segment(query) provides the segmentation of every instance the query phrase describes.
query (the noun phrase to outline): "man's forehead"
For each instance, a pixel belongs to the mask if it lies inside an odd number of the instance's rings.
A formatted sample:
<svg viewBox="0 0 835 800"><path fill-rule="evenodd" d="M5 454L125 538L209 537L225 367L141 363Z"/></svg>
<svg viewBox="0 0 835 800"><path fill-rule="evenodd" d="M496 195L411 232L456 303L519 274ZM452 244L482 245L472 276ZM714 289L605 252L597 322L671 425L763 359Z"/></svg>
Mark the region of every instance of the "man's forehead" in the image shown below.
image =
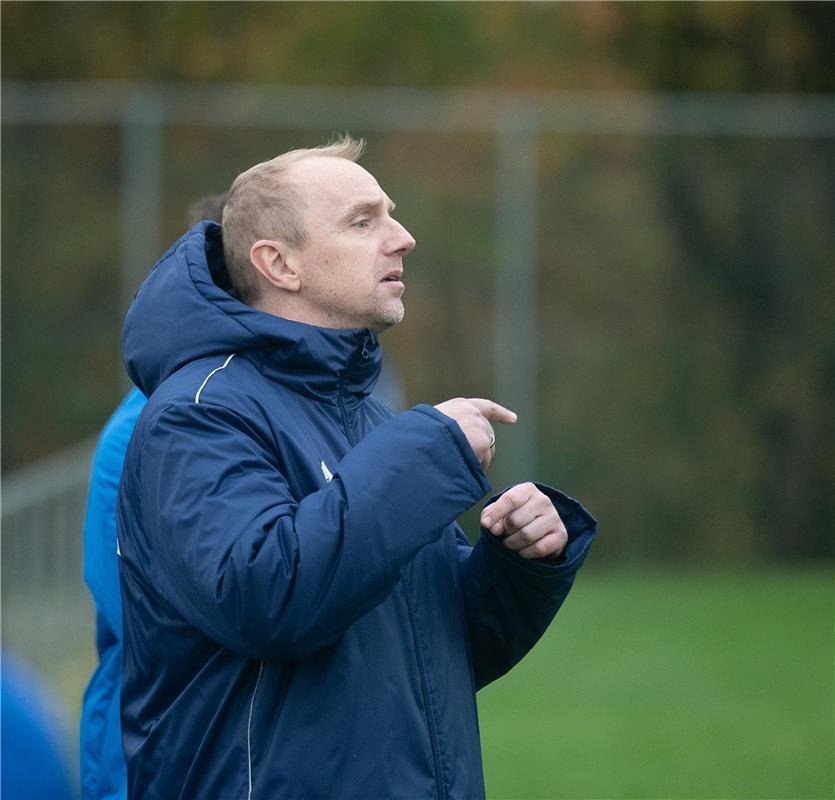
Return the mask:
<svg viewBox="0 0 835 800"><path fill-rule="evenodd" d="M346 201L353 202L361 196L363 200L379 200L385 196L375 177L358 164L342 158L327 156L317 156L301 159L292 165L288 171L288 178L297 182L309 199L318 199L325 202L344 203Z"/></svg>

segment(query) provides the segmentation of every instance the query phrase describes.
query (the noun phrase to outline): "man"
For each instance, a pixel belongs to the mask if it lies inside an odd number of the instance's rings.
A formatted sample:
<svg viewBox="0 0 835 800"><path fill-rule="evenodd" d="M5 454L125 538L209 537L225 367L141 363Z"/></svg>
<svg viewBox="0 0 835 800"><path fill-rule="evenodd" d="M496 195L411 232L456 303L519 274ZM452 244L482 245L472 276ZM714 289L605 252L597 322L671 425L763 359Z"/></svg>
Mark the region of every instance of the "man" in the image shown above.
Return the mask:
<svg viewBox="0 0 835 800"><path fill-rule="evenodd" d="M483 510L481 538L471 549L454 520L490 489L485 473L496 445L492 422L513 423L515 414L488 400L456 398L434 407L422 404L395 416L370 396L381 363L377 334L403 319L403 258L415 245L411 236L391 215L393 205L373 177L356 163L362 145L346 137L327 147L291 152L241 173L229 191L222 227L201 222L167 252L141 288L126 320L123 344L127 370L150 399L138 422L127 453L118 506L125 644L122 719L130 796L138 798L468 798L484 794L474 691L510 669L541 636L567 594L597 526L577 502L550 488L521 483L493 500Z"/></svg>
<svg viewBox="0 0 835 800"><path fill-rule="evenodd" d="M96 640L99 662L85 692L80 723L80 771L82 800L123 800L127 795L125 762L122 750L119 700L122 677L122 611L116 550L116 531L115 508L117 492L128 443L136 421L147 399L135 387L125 396L104 427L98 441L91 471L84 525L84 579L93 597L96 613ZM226 194L216 194L199 197L188 207L187 218L189 227L201 220L221 220Z"/></svg>
<svg viewBox="0 0 835 800"><path fill-rule="evenodd" d="M99 662L85 692L80 725L80 767L82 800L124 800L127 795L126 770L122 748L120 716L120 692L122 677L122 614L116 546L115 506L118 487L129 439L147 398L135 387L125 396L104 427L98 441L90 479L84 527L84 578L93 598L96 611L96 640ZM187 217L189 227L202 220L221 222L226 193L200 197L188 206ZM404 405L399 377L389 361L375 388L375 396L391 407L399 409Z"/></svg>

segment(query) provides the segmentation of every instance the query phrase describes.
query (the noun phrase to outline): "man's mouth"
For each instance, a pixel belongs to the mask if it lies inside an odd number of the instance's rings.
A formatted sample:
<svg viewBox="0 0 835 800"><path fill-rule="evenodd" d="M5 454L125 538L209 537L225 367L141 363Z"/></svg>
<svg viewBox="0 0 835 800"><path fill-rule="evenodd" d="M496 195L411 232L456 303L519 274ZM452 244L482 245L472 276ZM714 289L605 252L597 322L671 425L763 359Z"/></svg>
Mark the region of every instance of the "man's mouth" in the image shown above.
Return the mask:
<svg viewBox="0 0 835 800"><path fill-rule="evenodd" d="M402 282L402 271L398 270L394 270L389 273L385 275L381 282Z"/></svg>

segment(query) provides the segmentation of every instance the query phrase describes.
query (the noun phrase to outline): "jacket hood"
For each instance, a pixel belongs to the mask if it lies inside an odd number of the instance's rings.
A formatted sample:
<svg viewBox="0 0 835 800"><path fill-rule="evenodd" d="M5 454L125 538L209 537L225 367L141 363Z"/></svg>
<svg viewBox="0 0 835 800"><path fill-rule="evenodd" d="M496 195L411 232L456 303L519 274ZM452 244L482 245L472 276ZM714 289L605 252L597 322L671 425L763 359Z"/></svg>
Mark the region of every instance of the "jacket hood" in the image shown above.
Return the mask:
<svg viewBox="0 0 835 800"><path fill-rule="evenodd" d="M246 305L234 297L224 259L220 225L203 220L180 238L161 258L141 286L126 315L122 338L123 359L131 380L148 396L168 377L186 364L203 357L257 351L262 369L279 374L282 380L294 384L297 390L316 395L329 394L339 384L351 393L365 395L372 391L381 367L381 352L377 336L368 329L327 329L283 319Z"/></svg>

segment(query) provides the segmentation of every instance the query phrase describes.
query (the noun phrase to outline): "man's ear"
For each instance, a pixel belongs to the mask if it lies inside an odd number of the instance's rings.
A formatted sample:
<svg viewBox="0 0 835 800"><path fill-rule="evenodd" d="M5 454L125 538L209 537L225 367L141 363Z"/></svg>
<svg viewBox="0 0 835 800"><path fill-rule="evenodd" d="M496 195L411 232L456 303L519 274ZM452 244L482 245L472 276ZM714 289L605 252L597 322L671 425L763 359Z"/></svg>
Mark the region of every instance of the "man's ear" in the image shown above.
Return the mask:
<svg viewBox="0 0 835 800"><path fill-rule="evenodd" d="M273 286L282 290L292 292L298 292L301 287L301 280L289 247L282 242L275 240L258 240L252 246L250 252L251 263L261 276Z"/></svg>

